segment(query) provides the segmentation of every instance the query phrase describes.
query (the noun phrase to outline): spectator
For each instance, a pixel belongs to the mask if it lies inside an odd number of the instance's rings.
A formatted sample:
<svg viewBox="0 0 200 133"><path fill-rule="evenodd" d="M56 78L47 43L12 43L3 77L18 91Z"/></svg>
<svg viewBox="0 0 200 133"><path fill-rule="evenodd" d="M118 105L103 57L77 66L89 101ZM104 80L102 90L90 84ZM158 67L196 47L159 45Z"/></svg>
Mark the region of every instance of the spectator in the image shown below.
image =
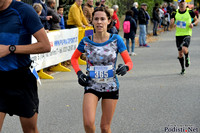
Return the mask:
<svg viewBox="0 0 200 133"><path fill-rule="evenodd" d="M51 49L48 38L37 14L33 8L29 5L24 3L13 0L1 0L0 3L0 66L0 123L0 133L5 118L8 113L10 116L17 115L19 118L21 123L22 131L25 133L38 133L37 123L39 108L39 103L37 82L36 78L30 69L31 62L30 54L38 54L42 53L49 52ZM36 39L36 43L31 43L32 34ZM8 124L6 128L12 128L13 126Z"/></svg>
<svg viewBox="0 0 200 133"><path fill-rule="evenodd" d="M115 26L117 29L119 33L120 23L117 15L118 9L119 8L118 5L114 5L113 7L114 11L112 18L116 24L115 25Z"/></svg>
<svg viewBox="0 0 200 133"><path fill-rule="evenodd" d="M50 28L50 24L47 22L53 17L51 16L47 16L47 5L45 4L45 0L32 0L34 5L34 3L40 3L42 6L43 7L41 15L39 16L41 21L42 21L43 27L44 25L45 30L49 30Z"/></svg>
<svg viewBox="0 0 200 133"><path fill-rule="evenodd" d="M60 26L60 24L59 24L61 20L61 16L59 16L59 15L55 10L56 3L55 0L48 0L47 4L48 6L47 10L48 8L48 15L53 17L52 18L52 19L49 20L50 28L50 30L57 30L61 29Z"/></svg>
<svg viewBox="0 0 200 133"><path fill-rule="evenodd" d="M159 4L157 3L155 3L155 6L153 8L153 12L152 13L154 13L154 11L158 8Z"/></svg>
<svg viewBox="0 0 200 133"><path fill-rule="evenodd" d="M199 18L199 14L198 7L195 7L194 10L195 15L197 18L198 19Z"/></svg>
<svg viewBox="0 0 200 133"><path fill-rule="evenodd" d="M60 6L57 7L57 12L61 19L61 20L59 24L61 29L65 29L65 23L63 15L63 12L64 8Z"/></svg>
<svg viewBox="0 0 200 133"><path fill-rule="evenodd" d="M164 11L162 9L162 5L160 5L159 12L160 23L159 24L159 28L161 28L162 23L164 16Z"/></svg>
<svg viewBox="0 0 200 133"><path fill-rule="evenodd" d="M140 46L149 47L151 46L147 45L146 40L146 27L147 21L146 14L147 4L146 3L142 3L141 6L141 7L138 14L139 24L140 29L139 40L139 46L142 47Z"/></svg>
<svg viewBox="0 0 200 133"><path fill-rule="evenodd" d="M95 4L96 8L95 6L94 11L97 7L101 7L101 6L99 1L96 1Z"/></svg>
<svg viewBox="0 0 200 133"><path fill-rule="evenodd" d="M108 28L108 32L112 34L118 34L118 32L115 26L115 23L113 19L111 19L111 27L112 28ZM114 11L115 10L111 8L107 10L109 11L110 14L110 17L112 18Z"/></svg>
<svg viewBox="0 0 200 133"><path fill-rule="evenodd" d="M42 6L40 3L35 3L34 2L33 7L38 15L39 17L39 19L42 12L43 7ZM44 30L48 33L50 31L47 29ZM42 20L40 18L41 21L42 23Z"/></svg>
<svg viewBox="0 0 200 133"><path fill-rule="evenodd" d="M70 28L81 27L85 28L86 26L90 26L87 21L84 15L81 7L83 0L75 0L74 4L71 6L68 14L67 27L65 28Z"/></svg>
<svg viewBox="0 0 200 133"><path fill-rule="evenodd" d="M163 21L164 31L168 31L170 20L170 16L169 12L171 11L167 11L167 12L164 17Z"/></svg>
<svg viewBox="0 0 200 133"><path fill-rule="evenodd" d="M134 16L132 17L136 20L135 21L137 25L138 17L138 8L137 10L138 6L138 2L134 2L133 5L134 6L130 9L133 11Z"/></svg>
<svg viewBox="0 0 200 133"><path fill-rule="evenodd" d="M33 7L38 15L40 16L41 12L42 14L42 9L43 9L41 4L39 3L35 3L34 2Z"/></svg>
<svg viewBox="0 0 200 133"><path fill-rule="evenodd" d="M164 16L167 12L166 8L167 4L167 3L164 3L162 7L162 9L164 13Z"/></svg>
<svg viewBox="0 0 200 133"><path fill-rule="evenodd" d="M171 19L171 15L173 11L173 7L171 6L174 5L170 2L167 7L167 10L170 16L170 20Z"/></svg>
<svg viewBox="0 0 200 133"><path fill-rule="evenodd" d="M88 23L91 24L92 24L92 14L94 10L93 4L93 0L87 0L87 2L84 6L83 10L83 14L84 14L86 18Z"/></svg>
<svg viewBox="0 0 200 133"><path fill-rule="evenodd" d="M150 16L148 12L146 11L145 10L147 22L146 25L146 34L150 34L148 32L148 26L150 18Z"/></svg>
<svg viewBox="0 0 200 133"><path fill-rule="evenodd" d="M106 0L101 0L100 4L102 8L103 7L106 7L105 2L106 4Z"/></svg>
<svg viewBox="0 0 200 133"><path fill-rule="evenodd" d="M129 53L129 55L135 56L136 54L135 52L134 54L135 40L135 36L137 28L137 25L134 19L133 18L133 14L134 14L132 10L128 10L126 13L126 16L124 22L127 21L131 22L130 23L130 32L128 33L124 33L124 37L126 40L126 44L127 50ZM129 39L131 39L132 44L131 48L131 52L129 49Z"/></svg>
<svg viewBox="0 0 200 133"><path fill-rule="evenodd" d="M158 24L160 20L159 15L159 9L157 5L155 5L153 12L153 16L152 14L153 18L153 25L154 23L153 28L153 35L156 36L157 36L157 30Z"/></svg>

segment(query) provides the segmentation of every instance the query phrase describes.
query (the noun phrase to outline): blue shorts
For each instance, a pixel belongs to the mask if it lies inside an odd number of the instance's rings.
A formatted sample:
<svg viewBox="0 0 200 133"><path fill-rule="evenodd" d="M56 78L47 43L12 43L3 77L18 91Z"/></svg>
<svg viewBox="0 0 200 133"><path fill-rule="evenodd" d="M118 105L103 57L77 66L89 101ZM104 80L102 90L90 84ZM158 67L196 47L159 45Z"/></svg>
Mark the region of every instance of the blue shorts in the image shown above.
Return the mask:
<svg viewBox="0 0 200 133"><path fill-rule="evenodd" d="M0 71L0 79L1 83L0 86L0 112L8 113L10 115L17 115L21 117L31 118L35 113L38 113L39 100L38 96L37 87L37 80L28 68L21 68L21 69L9 71L8 72L2 71Z"/></svg>

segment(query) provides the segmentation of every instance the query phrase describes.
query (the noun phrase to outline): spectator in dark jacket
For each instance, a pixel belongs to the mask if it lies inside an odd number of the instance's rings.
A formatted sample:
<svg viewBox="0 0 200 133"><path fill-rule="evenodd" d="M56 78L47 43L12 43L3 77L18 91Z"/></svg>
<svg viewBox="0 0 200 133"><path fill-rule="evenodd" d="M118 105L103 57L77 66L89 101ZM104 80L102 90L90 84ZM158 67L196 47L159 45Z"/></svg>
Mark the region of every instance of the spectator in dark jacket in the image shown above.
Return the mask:
<svg viewBox="0 0 200 133"><path fill-rule="evenodd" d="M155 6L153 12L153 16L152 14L153 18L153 25L154 23L153 28L153 35L156 36L157 36L157 30L158 24L160 20L159 15L159 7L157 6Z"/></svg>
<svg viewBox="0 0 200 133"><path fill-rule="evenodd" d="M138 6L138 2L134 2L133 5L134 6L130 9L132 10L134 14L133 17L136 22L137 25L138 17L138 8L137 10Z"/></svg>
<svg viewBox="0 0 200 133"><path fill-rule="evenodd" d="M129 52L129 55L131 55L135 56L136 54L135 52L134 54L135 42L135 36L137 28L137 25L134 19L133 18L133 14L134 14L132 10L128 10L126 13L126 16L124 21L130 21L130 32L128 33L124 33L124 37L126 40L127 51ZM131 39L132 44L131 48L131 52L129 49L129 39Z"/></svg>
<svg viewBox="0 0 200 133"><path fill-rule="evenodd" d="M146 31L147 17L146 19L147 13L146 15L147 4L146 3L142 3L141 6L141 7L138 14L139 25L140 29L139 40L139 46L142 47L140 46L149 47L151 46L147 45L146 40Z"/></svg>
<svg viewBox="0 0 200 133"><path fill-rule="evenodd" d="M59 24L61 20L61 16L59 16L59 15L55 10L55 4L56 6L55 0L48 0L47 4L48 6L48 15L51 15L52 17L53 18L49 20L50 28L50 30L56 30L61 29L60 26L60 24Z"/></svg>
<svg viewBox="0 0 200 133"><path fill-rule="evenodd" d="M32 0L34 5L34 3L40 3L41 4L43 8L41 13L40 16L39 16L42 23L45 29L45 30L49 30L50 28L50 23L49 25L48 20L49 20L53 17L51 16L47 16L47 5L45 4L45 0Z"/></svg>

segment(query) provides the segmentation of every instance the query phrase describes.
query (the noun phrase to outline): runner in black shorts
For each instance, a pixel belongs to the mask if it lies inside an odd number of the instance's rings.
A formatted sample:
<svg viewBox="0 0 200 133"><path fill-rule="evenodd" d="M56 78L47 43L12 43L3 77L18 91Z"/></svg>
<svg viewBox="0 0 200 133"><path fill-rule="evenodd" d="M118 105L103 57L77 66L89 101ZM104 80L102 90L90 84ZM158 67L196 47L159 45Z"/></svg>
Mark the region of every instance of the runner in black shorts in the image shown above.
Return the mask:
<svg viewBox="0 0 200 133"><path fill-rule="evenodd" d="M24 133L38 133L37 125L37 121L39 101L38 97L37 88L37 84L36 79L29 68L30 64L31 66L30 54L35 54L40 53L49 52L51 48L47 36L38 16L34 9L29 5L22 2L17 1L13 0L0 0L0 133L2 128L3 122L6 114L19 116L20 120ZM38 42L31 45L31 40L32 34Z"/></svg>
<svg viewBox="0 0 200 133"><path fill-rule="evenodd" d="M190 60L188 48L190 44L190 39L192 35L192 30L193 26L198 24L198 21L193 11L186 8L186 5L185 0L178 0L179 9L178 9L174 12L172 12L171 20L170 24L172 25L176 24L176 43L179 55L178 58L182 69L180 74L184 74L185 72L185 67L188 67L189 67L190 63ZM183 55L185 55L185 66L184 65L184 60ZM192 20L193 18L193 22Z"/></svg>
<svg viewBox="0 0 200 133"><path fill-rule="evenodd" d="M75 71L78 76L78 80L79 84L85 87L85 92L83 100L83 119L85 131L87 133L95 133L95 120L96 108L98 104L98 101L102 98L101 104L102 108L101 126L101 133L111 133L111 123L115 110L119 95L119 83L116 74L123 76L130 70L132 69L133 65L128 52L122 38L116 34L111 34L107 32L107 28L111 21L111 17L109 11L102 7L100 7L95 9L92 16L92 22L94 26L95 32L93 36L89 37L84 37L79 44L77 48L72 56L71 61L73 67ZM79 67L78 60L82 53L86 53L87 71L87 76L83 73ZM126 64L120 64L116 67L117 58L118 53L120 53L125 63Z"/></svg>

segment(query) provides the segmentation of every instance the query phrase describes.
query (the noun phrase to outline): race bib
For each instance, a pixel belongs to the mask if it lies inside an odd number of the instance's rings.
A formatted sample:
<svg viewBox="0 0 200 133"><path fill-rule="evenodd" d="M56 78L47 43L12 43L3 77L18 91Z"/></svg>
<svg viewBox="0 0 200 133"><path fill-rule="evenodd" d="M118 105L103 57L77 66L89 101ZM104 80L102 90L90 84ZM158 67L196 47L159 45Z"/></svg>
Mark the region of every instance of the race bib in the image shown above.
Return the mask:
<svg viewBox="0 0 200 133"><path fill-rule="evenodd" d="M108 65L110 66L90 66L89 71L89 75L92 79L93 80L94 80L99 83L106 83L113 80L114 74L112 65Z"/></svg>
<svg viewBox="0 0 200 133"><path fill-rule="evenodd" d="M184 28L185 30L186 26L186 22L184 21L177 21L177 25L176 23L177 27L182 28Z"/></svg>

